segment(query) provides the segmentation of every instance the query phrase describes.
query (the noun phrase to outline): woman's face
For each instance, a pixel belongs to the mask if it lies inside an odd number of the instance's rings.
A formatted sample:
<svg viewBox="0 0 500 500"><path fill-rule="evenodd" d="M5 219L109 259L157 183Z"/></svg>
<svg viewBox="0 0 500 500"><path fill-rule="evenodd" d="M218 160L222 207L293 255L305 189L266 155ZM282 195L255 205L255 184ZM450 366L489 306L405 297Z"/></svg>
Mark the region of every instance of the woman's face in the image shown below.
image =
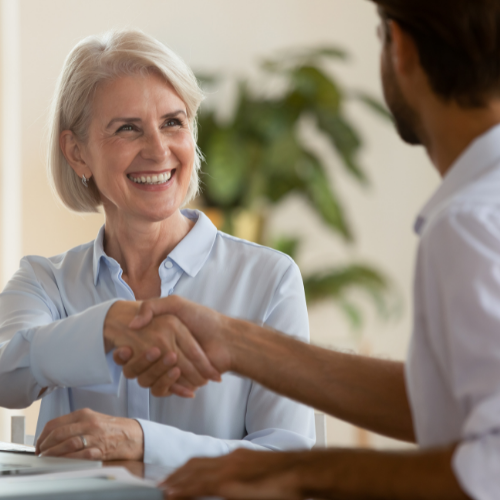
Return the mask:
<svg viewBox="0 0 500 500"><path fill-rule="evenodd" d="M90 169L100 193L106 215L114 213L152 221L161 221L171 216L181 205L186 196L194 163L195 147L189 126L185 104L170 85L157 75L153 73L146 76L138 75L122 77L104 84L97 89L92 107L92 115L87 143L82 147L82 157Z"/></svg>

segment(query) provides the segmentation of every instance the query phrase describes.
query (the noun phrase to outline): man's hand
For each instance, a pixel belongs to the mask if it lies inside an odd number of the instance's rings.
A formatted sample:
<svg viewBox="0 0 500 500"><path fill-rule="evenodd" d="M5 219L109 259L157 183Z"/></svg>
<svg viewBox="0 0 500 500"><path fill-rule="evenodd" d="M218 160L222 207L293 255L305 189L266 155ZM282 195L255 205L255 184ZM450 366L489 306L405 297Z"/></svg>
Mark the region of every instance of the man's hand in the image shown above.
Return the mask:
<svg viewBox="0 0 500 500"><path fill-rule="evenodd" d="M335 448L300 452L278 452L239 450L222 457L193 459L166 479L163 485L167 498L172 499L212 496L235 499L269 499L344 498L352 500L400 500L420 499L465 500L469 498L462 490L451 467L455 446L445 448L424 450L392 452Z"/></svg>
<svg viewBox="0 0 500 500"><path fill-rule="evenodd" d="M126 378L137 378L141 387L150 387L153 395L159 397L166 396L172 393L185 397L193 397L196 389L210 380L220 381L220 374L212 365L200 346L180 320L174 316L165 314L155 318L142 328L130 329L129 324L139 310L140 303L119 301L110 308L106 317L103 330L106 351L116 348L114 358L117 363L123 365L125 360L128 361L122 370Z"/></svg>
<svg viewBox="0 0 500 500"><path fill-rule="evenodd" d="M94 460L142 460L144 452L144 438L142 429L139 423L132 419L115 417L95 412L89 409L82 409L52 420L47 423L36 444L36 453L45 456L74 458Z"/></svg>
<svg viewBox="0 0 500 500"><path fill-rule="evenodd" d="M196 458L191 460L184 466L171 475L163 484L167 497L172 499L205 496L213 496L236 499L300 499L305 497L303 489L305 485L304 475L315 473L319 477L317 467L322 465L323 460L321 454L314 460L312 452L277 453L254 451L240 449L228 455L216 458Z"/></svg>
<svg viewBox="0 0 500 500"><path fill-rule="evenodd" d="M227 334L228 324L231 320L216 311L189 301L178 296L170 296L163 298L143 301L137 311L136 317L131 318L127 326L133 330L140 331L147 328L165 316L177 319L195 338L198 343L194 346L181 346L182 352L190 352L190 359L195 359L198 354L197 349L201 349L208 358L211 364L219 374L231 370L230 338ZM117 364L121 364L129 372L134 372L138 370L144 370L145 361L137 358L129 360L130 352L126 347L115 350L114 357ZM153 349L146 351L144 357L153 355ZM149 371L143 371L144 375L150 379ZM179 364L183 376L185 375L183 367ZM122 345L127 346L126 341Z"/></svg>

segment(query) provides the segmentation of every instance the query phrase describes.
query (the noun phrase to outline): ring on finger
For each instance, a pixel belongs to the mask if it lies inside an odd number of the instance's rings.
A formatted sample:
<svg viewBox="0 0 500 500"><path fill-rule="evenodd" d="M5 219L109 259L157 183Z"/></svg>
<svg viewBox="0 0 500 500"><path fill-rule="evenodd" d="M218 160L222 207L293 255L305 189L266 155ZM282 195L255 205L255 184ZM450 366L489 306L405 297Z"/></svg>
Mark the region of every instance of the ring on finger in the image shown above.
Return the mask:
<svg viewBox="0 0 500 500"><path fill-rule="evenodd" d="M82 435L80 436L82 443L82 447L83 445L82 449L83 449L87 448L88 444L86 438Z"/></svg>

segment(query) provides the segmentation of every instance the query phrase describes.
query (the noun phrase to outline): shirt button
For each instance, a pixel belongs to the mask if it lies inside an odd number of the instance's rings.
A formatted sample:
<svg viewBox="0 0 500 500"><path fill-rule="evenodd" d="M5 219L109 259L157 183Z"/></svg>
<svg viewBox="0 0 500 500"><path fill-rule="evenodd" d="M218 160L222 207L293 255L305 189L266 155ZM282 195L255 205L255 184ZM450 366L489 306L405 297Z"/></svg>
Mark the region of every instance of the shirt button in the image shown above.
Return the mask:
<svg viewBox="0 0 500 500"><path fill-rule="evenodd" d="M171 269L173 266L172 262L171 261L167 261L165 264L165 266L167 269Z"/></svg>

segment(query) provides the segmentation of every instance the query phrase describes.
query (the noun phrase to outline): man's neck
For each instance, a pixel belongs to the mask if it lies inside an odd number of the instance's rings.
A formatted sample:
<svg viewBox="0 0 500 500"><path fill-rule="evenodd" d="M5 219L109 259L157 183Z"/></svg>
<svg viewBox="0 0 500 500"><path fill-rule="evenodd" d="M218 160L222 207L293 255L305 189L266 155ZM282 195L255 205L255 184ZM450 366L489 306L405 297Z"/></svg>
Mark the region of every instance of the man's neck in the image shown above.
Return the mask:
<svg viewBox="0 0 500 500"><path fill-rule="evenodd" d="M496 125L500 123L500 99L489 102L485 107L477 108L463 108L454 103L446 103L437 100L431 103L421 114L421 121L423 133L422 139L430 158L443 178L456 161L475 139L479 137Z"/></svg>

